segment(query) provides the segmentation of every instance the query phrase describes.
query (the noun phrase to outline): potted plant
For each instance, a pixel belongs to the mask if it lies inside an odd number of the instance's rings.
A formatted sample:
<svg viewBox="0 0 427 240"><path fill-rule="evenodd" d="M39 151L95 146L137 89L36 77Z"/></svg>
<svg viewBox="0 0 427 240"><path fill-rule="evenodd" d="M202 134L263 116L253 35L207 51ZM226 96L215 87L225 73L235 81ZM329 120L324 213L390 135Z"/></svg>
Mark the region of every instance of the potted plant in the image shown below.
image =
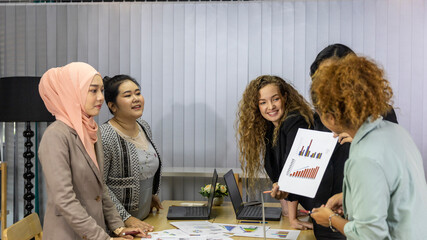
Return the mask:
<svg viewBox="0 0 427 240"><path fill-rule="evenodd" d="M223 202L223 200L224 196L228 196L228 191L226 186L219 183L217 183L215 188L214 195L214 199L213 204L216 206L220 206ZM203 187L201 187L201 189L199 193L203 196L207 198L209 198L209 197L211 190L211 184L208 184Z"/></svg>

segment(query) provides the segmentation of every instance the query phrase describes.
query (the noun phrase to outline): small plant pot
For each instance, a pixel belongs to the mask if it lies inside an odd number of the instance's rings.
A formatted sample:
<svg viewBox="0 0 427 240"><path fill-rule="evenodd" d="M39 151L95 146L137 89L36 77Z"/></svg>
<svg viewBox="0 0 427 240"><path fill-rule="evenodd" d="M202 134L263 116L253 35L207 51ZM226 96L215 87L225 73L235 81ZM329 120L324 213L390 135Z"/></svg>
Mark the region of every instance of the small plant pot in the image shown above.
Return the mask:
<svg viewBox="0 0 427 240"><path fill-rule="evenodd" d="M213 205L215 206L219 206L223 203L224 199L223 197L214 197L213 201Z"/></svg>

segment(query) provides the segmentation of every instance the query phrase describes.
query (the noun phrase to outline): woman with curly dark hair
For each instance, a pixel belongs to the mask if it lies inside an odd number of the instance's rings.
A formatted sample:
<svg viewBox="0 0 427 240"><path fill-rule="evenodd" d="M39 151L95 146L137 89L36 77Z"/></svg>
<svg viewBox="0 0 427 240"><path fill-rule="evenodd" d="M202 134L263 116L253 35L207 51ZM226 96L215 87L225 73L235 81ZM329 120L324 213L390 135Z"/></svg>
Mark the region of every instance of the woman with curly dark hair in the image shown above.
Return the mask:
<svg viewBox="0 0 427 240"><path fill-rule="evenodd" d="M311 98L323 124L329 129L338 134L346 131L352 139L351 150L344 169L343 193L339 193L330 198L325 206L313 209L311 216L315 219L317 223L334 231L338 230L349 239L424 239L427 234L424 217L427 213L427 206L425 200L427 196L427 186L423 169L423 162L420 152L408 133L400 126L392 122L383 120L383 115L390 111L393 93L389 83L384 77L383 71L366 58L350 55L340 60L334 61L328 66L320 68L315 74L311 88Z"/></svg>
<svg viewBox="0 0 427 240"><path fill-rule="evenodd" d="M279 77L275 76L263 75L251 81L244 91L243 96L239 104L238 117L238 139L240 155L239 157L244 174L249 180L249 184L252 188L256 180L260 173L267 173L274 185L277 185L280 174L292 146L294 139L299 128L310 128L313 124L313 113L307 101L288 83ZM289 207L289 216L296 216L298 201L294 201ZM303 226L296 217L291 219L296 220L292 223L295 228L298 226L303 229L311 228L311 224L307 223ZM295 200L303 199L303 197L290 194L288 198ZM286 214L286 203L281 201L284 214Z"/></svg>

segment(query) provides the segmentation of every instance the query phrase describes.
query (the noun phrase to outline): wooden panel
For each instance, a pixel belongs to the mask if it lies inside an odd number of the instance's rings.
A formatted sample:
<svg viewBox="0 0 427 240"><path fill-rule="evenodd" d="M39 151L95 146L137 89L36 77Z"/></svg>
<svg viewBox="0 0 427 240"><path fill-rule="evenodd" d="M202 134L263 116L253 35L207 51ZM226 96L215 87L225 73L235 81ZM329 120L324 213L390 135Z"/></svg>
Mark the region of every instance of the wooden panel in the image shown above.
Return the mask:
<svg viewBox="0 0 427 240"><path fill-rule="evenodd" d="M7 225L7 216L8 212L7 207L7 164L6 162L2 162L1 164L0 162L1 180L1 215L0 219L1 223L1 231L3 232Z"/></svg>
<svg viewBox="0 0 427 240"><path fill-rule="evenodd" d="M23 219L14 224L2 232L2 239L5 240L29 240L33 238L35 238L35 240L41 240L42 238L42 229L40 221L37 213L32 213Z"/></svg>

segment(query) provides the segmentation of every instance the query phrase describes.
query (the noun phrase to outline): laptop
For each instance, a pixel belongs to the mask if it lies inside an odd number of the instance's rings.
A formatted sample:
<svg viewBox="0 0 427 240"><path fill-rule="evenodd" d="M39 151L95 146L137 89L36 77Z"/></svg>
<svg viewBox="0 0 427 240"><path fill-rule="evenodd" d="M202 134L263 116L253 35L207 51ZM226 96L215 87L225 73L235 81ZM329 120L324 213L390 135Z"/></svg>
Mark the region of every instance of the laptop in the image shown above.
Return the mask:
<svg viewBox="0 0 427 240"><path fill-rule="evenodd" d="M238 187L232 169L224 175L224 179L227 186L230 198L236 215L236 219L241 220L262 220L262 206L256 205L245 205L242 200L239 188ZM265 220L274 221L280 221L281 215L281 207L264 207L265 215Z"/></svg>
<svg viewBox="0 0 427 240"><path fill-rule="evenodd" d="M214 196L215 187L218 179L218 175L216 169L214 169L214 171L212 179L211 191L209 197L207 206L170 206L168 210L167 219L172 220L208 220L210 217L210 215L212 208Z"/></svg>

